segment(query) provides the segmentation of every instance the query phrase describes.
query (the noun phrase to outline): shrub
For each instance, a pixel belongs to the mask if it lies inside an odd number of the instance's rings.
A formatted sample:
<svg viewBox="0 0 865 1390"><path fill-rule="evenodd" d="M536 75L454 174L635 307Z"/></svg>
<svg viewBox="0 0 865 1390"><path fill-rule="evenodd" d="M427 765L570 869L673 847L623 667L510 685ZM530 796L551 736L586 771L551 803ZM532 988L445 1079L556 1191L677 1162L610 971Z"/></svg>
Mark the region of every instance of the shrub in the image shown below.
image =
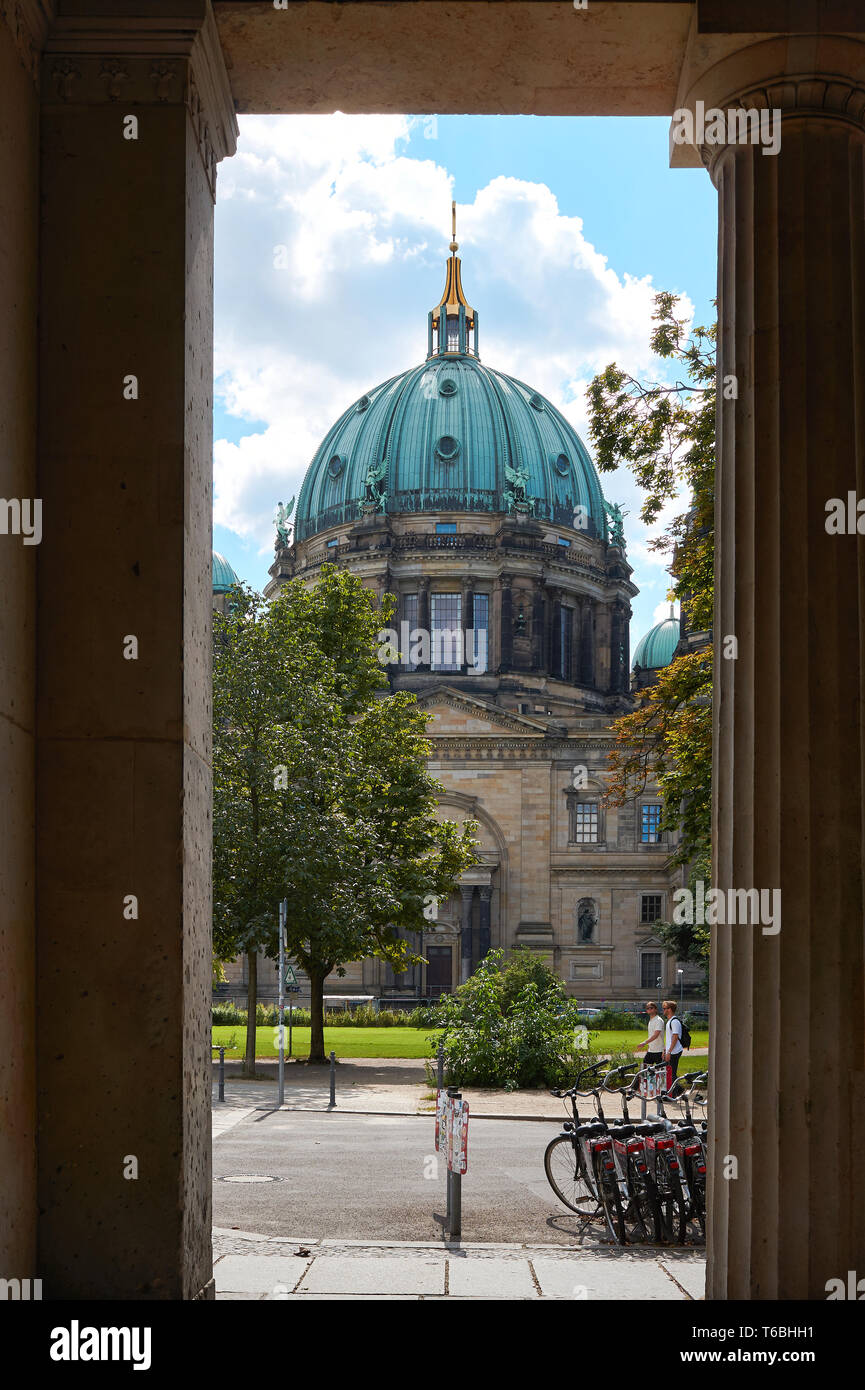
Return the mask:
<svg viewBox="0 0 865 1390"><path fill-rule="evenodd" d="M517 951L506 965L502 949L490 952L468 982L427 1011L432 1027L438 1030L429 1040L444 1047L446 1084L514 1088L544 1085L556 1086L573 1077L576 1057L586 1054L577 1050L578 1013L575 1002L566 997L563 985L544 962Z"/></svg>

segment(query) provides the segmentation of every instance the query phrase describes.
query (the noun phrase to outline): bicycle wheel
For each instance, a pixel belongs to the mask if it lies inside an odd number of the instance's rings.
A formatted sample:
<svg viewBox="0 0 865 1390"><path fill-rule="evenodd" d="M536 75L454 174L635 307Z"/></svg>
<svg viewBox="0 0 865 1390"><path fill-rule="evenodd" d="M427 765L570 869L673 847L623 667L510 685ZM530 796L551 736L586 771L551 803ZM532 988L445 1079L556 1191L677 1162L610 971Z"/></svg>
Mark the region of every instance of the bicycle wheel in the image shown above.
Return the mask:
<svg viewBox="0 0 865 1390"><path fill-rule="evenodd" d="M665 1243L676 1244L685 1244L687 1228L688 1211L678 1171L670 1169L667 1159L662 1155L656 1155L654 1176L660 1216L661 1238Z"/></svg>
<svg viewBox="0 0 865 1390"><path fill-rule="evenodd" d="M615 1169L609 1170L604 1165L604 1152L595 1151L593 1155L593 1170L602 1208L611 1236L619 1245L627 1244L627 1236L617 1174Z"/></svg>
<svg viewBox="0 0 865 1390"><path fill-rule="evenodd" d="M706 1225L705 1196L705 1176L692 1171L690 1175L691 1213L699 1227L702 1238L705 1239Z"/></svg>
<svg viewBox="0 0 865 1390"><path fill-rule="evenodd" d="M589 1217L597 1210L598 1202L590 1184L586 1179L575 1142L567 1135L559 1135L548 1144L544 1157L544 1167L547 1178L553 1190L564 1205L581 1216Z"/></svg>
<svg viewBox="0 0 865 1390"><path fill-rule="evenodd" d="M660 1222L655 1197L647 1181L647 1175L640 1172L633 1158L628 1161L628 1184L630 1196L624 1215L628 1243L646 1242L660 1239Z"/></svg>

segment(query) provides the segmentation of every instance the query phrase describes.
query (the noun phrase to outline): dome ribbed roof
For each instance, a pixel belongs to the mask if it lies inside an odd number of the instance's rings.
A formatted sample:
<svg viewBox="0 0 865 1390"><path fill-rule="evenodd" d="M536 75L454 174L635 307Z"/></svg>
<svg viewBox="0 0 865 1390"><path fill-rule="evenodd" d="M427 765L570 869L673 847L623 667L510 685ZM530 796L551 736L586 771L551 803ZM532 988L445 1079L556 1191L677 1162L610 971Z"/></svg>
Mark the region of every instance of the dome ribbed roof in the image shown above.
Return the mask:
<svg viewBox="0 0 865 1390"><path fill-rule="evenodd" d="M332 526L360 518L368 471L387 465L381 480L387 513L448 512L507 512L505 467L523 470L527 475L526 492L535 518L572 528L576 506L585 508L587 535L608 538L602 492L591 458L572 426L552 404L518 380L484 366L471 354L438 355L371 390L339 417L314 456L301 488L296 515L296 538L302 541Z"/></svg>
<svg viewBox="0 0 865 1390"><path fill-rule="evenodd" d="M212 592L217 593L225 593L235 584L240 582L236 573L222 554L212 551Z"/></svg>
<svg viewBox="0 0 865 1390"><path fill-rule="evenodd" d="M680 637L680 627L678 619L671 616L654 625L640 640L635 651L632 666L647 669L657 669L669 665Z"/></svg>

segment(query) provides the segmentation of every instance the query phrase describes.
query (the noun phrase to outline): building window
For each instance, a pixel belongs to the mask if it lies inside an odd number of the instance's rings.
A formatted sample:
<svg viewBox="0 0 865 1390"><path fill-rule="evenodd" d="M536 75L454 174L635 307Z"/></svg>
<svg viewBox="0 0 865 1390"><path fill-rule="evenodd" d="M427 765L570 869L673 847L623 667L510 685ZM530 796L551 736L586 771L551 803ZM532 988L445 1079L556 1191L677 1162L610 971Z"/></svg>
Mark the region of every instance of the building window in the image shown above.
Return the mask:
<svg viewBox="0 0 865 1390"><path fill-rule="evenodd" d="M662 894L642 894L641 899L641 914L640 919L641 923L653 923L659 921L662 915Z"/></svg>
<svg viewBox="0 0 865 1390"><path fill-rule="evenodd" d="M577 944L585 944L595 942L597 929L598 915L596 902L590 898L581 898L577 905Z"/></svg>
<svg viewBox="0 0 865 1390"><path fill-rule="evenodd" d="M461 593L451 593L432 593L431 598L431 670L457 672L462 668Z"/></svg>
<svg viewBox="0 0 865 1390"><path fill-rule="evenodd" d="M339 547L339 542L338 538L333 538L328 540L327 546L328 550Z"/></svg>
<svg viewBox="0 0 865 1390"><path fill-rule="evenodd" d="M659 987L659 980L663 981L662 962L662 953L643 951L640 958L640 986L642 990L652 993Z"/></svg>
<svg viewBox="0 0 865 1390"><path fill-rule="evenodd" d="M402 595L402 620L405 625L400 634L400 641L402 646L404 633L407 639L405 643L405 650L401 650L402 665L404 669L415 670L418 662L410 660L411 642L411 633L416 630L418 617L418 596L415 592Z"/></svg>
<svg viewBox="0 0 865 1390"><path fill-rule="evenodd" d="M489 597L485 594L475 594L473 604L473 669L475 674L485 673L489 667Z"/></svg>
<svg viewBox="0 0 865 1390"><path fill-rule="evenodd" d="M661 805L656 803L644 803L641 808L641 842L645 844L656 844L660 843L661 836L659 827L661 815Z"/></svg>
<svg viewBox="0 0 865 1390"><path fill-rule="evenodd" d="M599 802L576 802L573 807L574 815L573 840L578 843L597 843L599 838Z"/></svg>
<svg viewBox="0 0 865 1390"><path fill-rule="evenodd" d="M448 522L437 522L435 526L435 531L436 535L455 535L457 531L456 523Z"/></svg>
<svg viewBox="0 0 865 1390"><path fill-rule="evenodd" d="M571 668L572 637L573 619L573 610L562 606L560 610L559 635L559 669L558 673L562 679L569 679Z"/></svg>
<svg viewBox="0 0 865 1390"><path fill-rule="evenodd" d="M571 544L570 540L560 537L558 537L557 540L558 545L569 549Z"/></svg>

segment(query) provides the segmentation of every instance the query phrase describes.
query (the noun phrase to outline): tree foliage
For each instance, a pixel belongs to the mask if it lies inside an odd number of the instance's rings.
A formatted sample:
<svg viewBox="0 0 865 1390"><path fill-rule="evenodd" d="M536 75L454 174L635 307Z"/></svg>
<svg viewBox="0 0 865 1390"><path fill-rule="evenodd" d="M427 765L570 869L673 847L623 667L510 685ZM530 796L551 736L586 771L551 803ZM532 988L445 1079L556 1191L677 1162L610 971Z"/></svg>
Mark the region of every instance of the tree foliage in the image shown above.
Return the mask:
<svg viewBox="0 0 865 1390"><path fill-rule="evenodd" d="M436 819L438 784L426 768L425 717L409 694L384 695L388 680L377 660L378 635L394 609L389 595L380 608L358 578L326 565L313 588L293 580L270 605L241 587L227 616L216 616L214 675L214 938L216 953L226 959L245 950L254 972L254 952L276 955L278 902L288 900L287 951L309 975L312 995L311 1059L324 1059L323 988L326 977L352 961L376 954L400 971L413 960L401 932L422 930L428 898L448 895L463 867L474 861L473 827ZM254 1067L254 1037L248 1028L247 1069Z"/></svg>
<svg viewBox="0 0 865 1390"><path fill-rule="evenodd" d="M606 472L627 464L645 494L640 518L651 525L668 505L684 494L690 502L649 545L669 555L673 585L688 631L712 631L714 580L714 494L717 325L695 327L688 336L686 321L676 317L677 296L664 292L656 294L651 349L658 358L673 362L676 370L674 382L641 382L611 363L589 386L590 430L599 469ZM713 654L711 644L680 656L659 672L656 683L641 696L638 708L614 721L615 745L608 761L612 772L607 798L617 806L641 794L650 781L657 783L663 802L661 829L680 834L678 862L708 864L711 844L712 698ZM708 942L686 932L687 940L677 940L676 949L681 959L705 954Z"/></svg>

